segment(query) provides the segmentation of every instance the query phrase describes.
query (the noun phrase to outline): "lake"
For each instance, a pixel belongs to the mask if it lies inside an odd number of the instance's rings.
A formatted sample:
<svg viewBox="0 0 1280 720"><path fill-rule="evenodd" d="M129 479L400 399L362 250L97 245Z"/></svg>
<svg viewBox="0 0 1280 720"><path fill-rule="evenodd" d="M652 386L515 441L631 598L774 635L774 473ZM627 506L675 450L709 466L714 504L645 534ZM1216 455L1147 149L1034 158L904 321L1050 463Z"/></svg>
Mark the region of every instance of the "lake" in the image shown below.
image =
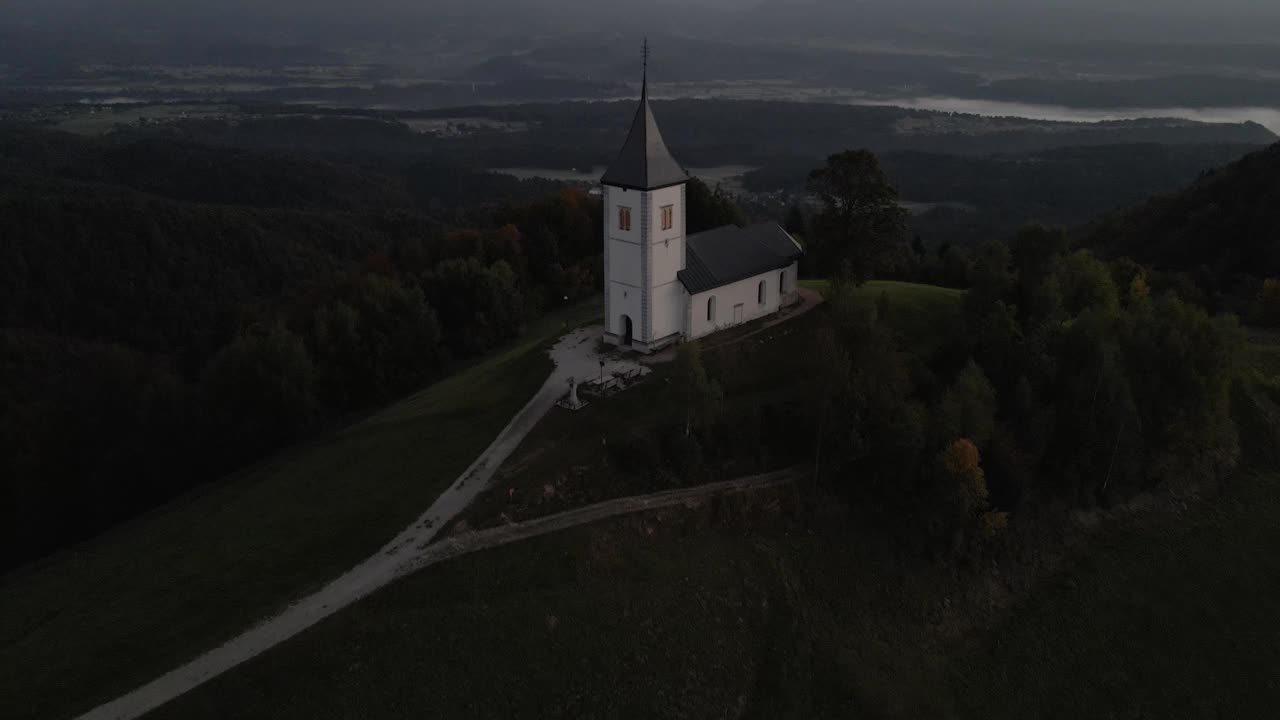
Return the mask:
<svg viewBox="0 0 1280 720"><path fill-rule="evenodd" d="M870 100L854 99L846 101L850 104L873 106L888 106L999 117L1017 117L1037 120L1079 122L1094 122L1138 119L1143 118L1174 118L1213 123L1238 123L1253 121L1280 135L1280 108L1258 107L1215 107L1201 108L1179 107L1135 108L1082 108L1029 103L948 97L913 97Z"/></svg>

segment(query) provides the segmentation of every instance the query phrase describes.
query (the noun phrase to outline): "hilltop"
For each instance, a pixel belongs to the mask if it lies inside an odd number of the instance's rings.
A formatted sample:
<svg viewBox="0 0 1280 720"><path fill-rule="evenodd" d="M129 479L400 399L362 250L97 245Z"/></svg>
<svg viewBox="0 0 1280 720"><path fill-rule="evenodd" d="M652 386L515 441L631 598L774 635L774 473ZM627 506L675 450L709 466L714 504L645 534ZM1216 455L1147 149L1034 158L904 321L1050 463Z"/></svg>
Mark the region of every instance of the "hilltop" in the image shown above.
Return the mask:
<svg viewBox="0 0 1280 720"><path fill-rule="evenodd" d="M1280 143L1246 155L1222 168L1206 170L1194 184L1183 190L1151 199L1133 208L1106 216L1090 229L1086 242L1165 269L1187 271L1206 265L1216 275L1266 277L1280 275L1280 241L1276 238L1280 224Z"/></svg>
<svg viewBox="0 0 1280 720"><path fill-rule="evenodd" d="M1081 232L1081 240L1084 245L1129 258L1164 271L1183 275L1213 302L1244 311L1263 281L1280 275L1280 143L1249 154L1219 169L1206 170L1196 182L1183 190L1154 198L1135 207L1107 215Z"/></svg>

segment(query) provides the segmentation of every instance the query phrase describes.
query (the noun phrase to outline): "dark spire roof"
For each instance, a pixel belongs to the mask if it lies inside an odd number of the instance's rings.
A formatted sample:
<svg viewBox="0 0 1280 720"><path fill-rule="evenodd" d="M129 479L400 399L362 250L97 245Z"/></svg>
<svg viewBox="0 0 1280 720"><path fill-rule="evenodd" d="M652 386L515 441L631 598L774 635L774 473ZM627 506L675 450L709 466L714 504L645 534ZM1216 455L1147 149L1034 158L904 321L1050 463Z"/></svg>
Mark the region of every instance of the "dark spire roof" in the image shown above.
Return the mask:
<svg viewBox="0 0 1280 720"><path fill-rule="evenodd" d="M640 102L628 136L619 154L602 177L602 184L638 190L651 190L683 183L689 181L689 176L682 166L673 158L663 139L649 104L647 94L647 47L646 43L646 66Z"/></svg>

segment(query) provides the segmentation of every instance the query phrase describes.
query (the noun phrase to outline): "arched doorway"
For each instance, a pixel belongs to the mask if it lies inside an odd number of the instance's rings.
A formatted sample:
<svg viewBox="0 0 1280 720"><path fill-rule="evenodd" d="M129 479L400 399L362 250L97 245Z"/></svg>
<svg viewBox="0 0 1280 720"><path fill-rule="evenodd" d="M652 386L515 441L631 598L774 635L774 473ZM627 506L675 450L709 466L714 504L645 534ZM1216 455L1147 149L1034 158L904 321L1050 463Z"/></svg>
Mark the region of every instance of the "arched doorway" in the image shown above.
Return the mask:
<svg viewBox="0 0 1280 720"><path fill-rule="evenodd" d="M625 347L631 346L633 341L633 324L631 318L627 315L622 315L621 317L622 335L621 333L622 340L621 345Z"/></svg>

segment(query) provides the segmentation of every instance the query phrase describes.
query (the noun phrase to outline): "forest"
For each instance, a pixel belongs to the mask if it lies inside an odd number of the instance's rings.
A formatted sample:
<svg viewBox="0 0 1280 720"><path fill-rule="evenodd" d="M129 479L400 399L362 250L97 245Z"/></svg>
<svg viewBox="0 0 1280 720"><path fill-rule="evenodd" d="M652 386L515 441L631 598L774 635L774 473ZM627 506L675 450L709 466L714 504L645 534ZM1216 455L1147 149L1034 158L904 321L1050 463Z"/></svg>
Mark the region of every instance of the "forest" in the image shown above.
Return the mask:
<svg viewBox="0 0 1280 720"><path fill-rule="evenodd" d="M816 213L794 214L787 222L806 238L810 274L831 278L824 292L830 306L804 337L790 340L808 363L789 393L748 412L725 410L735 402L722 388L743 385L732 366L709 373L696 346L683 349L674 372L673 413L662 444L651 445L677 475L745 453L812 465L816 482L845 500L905 547L933 557L976 561L1008 526L1010 513L1050 517L1064 508L1114 507L1156 487L1218 493L1243 464L1275 461L1280 388L1254 380L1244 359L1246 333L1238 316L1202 307L1199 294L1150 246L1141 264L1094 238L1096 249L1079 246L1065 230L1030 224L1008 238L993 238L972 252L948 259L962 268L947 280L966 289L956 320L925 342L907 340L895 328L906 294L868 298L858 287L867 279L895 276L936 281L937 261L908 241L904 213L894 203L895 191L872 153L851 151L834 155L810 174L809 187L822 201ZM1270 149L1224 171L1254 217L1269 205L1269 193L1241 176L1275 178L1257 167L1272 162ZM1206 190L1199 186L1154 204L1193 213ZM1205 263L1232 246L1185 248ZM1270 279L1255 301L1275 303L1279 281ZM725 444L727 438L752 438L748 448ZM627 468L643 464L638 455L621 457Z"/></svg>
<svg viewBox="0 0 1280 720"><path fill-rule="evenodd" d="M581 192L416 161L375 170L275 152L223 149L158 139L119 144L42 132L9 135L0 152L0 384L0 455L7 568L96 533L120 521L287 445L315 437L445 374L459 363L507 343L543 311L574 303L598 290L602 248L599 201ZM737 219L732 203L698 183L690 191L690 222L695 228Z"/></svg>
<svg viewBox="0 0 1280 720"><path fill-rule="evenodd" d="M122 133L91 139L25 125L0 133L0 419L7 566L22 563L85 537L290 444L316 437L507 342L538 314L593 295L600 283L600 203L578 190L468 170L457 156L369 151L368 137L325 153L280 144L205 142L186 133ZM1131 312L1204 324L1193 305L1234 311L1257 323L1280 317L1280 286L1265 254L1265 218L1275 190L1263 182L1274 148L1204 177L1185 194L1156 200L1073 233L1070 244L1100 253L1114 288L1101 281L1100 260L1073 252L1055 230L1035 234L1059 254L1032 261L1016 242L1006 255L983 244L925 244L900 210L873 218L844 214L842 234L829 223L841 192L814 173L806 187L820 207L791 207L785 225L809 245L808 275L861 281L870 275L986 289L972 292L973 338L996 332L988 342L947 353L954 372L973 359L986 381L969 371L965 387L998 389L998 417L1010 428L1042 427L1012 412L1074 396L1040 371L1065 359L1025 353L1074 342L1049 330L1082 317L1098 302L1103 339L1090 338L1096 373L1118 371ZM1027 163L991 160L972 197L990 196L1009 186L1025 187L1044 201L1082 186L1102 148L1047 153L1050 166L1079 168L1081 180L1043 186L1027 180ZM937 164L927 156L887 155L885 163L865 152L858 170L884 188L874 209L899 194L889 173L907 166L921 193L966 173L967 161ZM1021 485L1003 452L1012 448L1057 468L1068 467L1038 438L1009 439L993 432L973 438L980 453L992 453L992 491L1007 495ZM747 218L727 194L695 182L688 198L691 232ZM1152 179L1165 167L1187 171L1220 151L1133 147L1126 151ZM1237 203L1229 217L1257 219L1238 231L1240 261L1211 260L1217 203ZM1148 399L1098 380L1114 403L1130 393L1136 419ZM1174 245L1146 241L1172 222L1187 227ZM1124 467L1113 469L1116 488L1139 482ZM848 332L873 334L874 322L850 319ZM1129 296L1138 277L1151 296L1139 302ZM912 378L936 398L939 381ZM1166 451L1165 439L1128 438ZM400 136L390 124L374 138ZM1010 264L1038 267L1007 275ZM1187 214L1203 220L1196 226L1178 221ZM855 234L886 243L851 242ZM1072 492L1099 495L1097 487Z"/></svg>
<svg viewBox="0 0 1280 720"><path fill-rule="evenodd" d="M1029 221L1075 226L1104 213L1179 189L1212 168L1220 167L1276 139L1260 125L1207 125L1164 120L1079 124L982 117L895 108L761 102L681 100L654 103L665 136L677 158L690 167L747 166L740 205L755 219L777 218L790 202L804 199L806 174L832 152L856 146L876 151L902 199L919 204L911 229L932 249L945 244L977 245L988 237L1007 235ZM254 106L229 119L186 119L157 128L120 128L115 136L147 140L160 136L197 145L318 156L351 168L415 158L429 167L586 169L608 164L634 109L629 102L538 104L411 112L316 110L305 116L288 106ZM520 131L476 130L452 138L414 132L407 123L475 118L511 124ZM482 188L433 187L442 207L464 202ZM298 181L284 177L283 188L295 188Z"/></svg>

